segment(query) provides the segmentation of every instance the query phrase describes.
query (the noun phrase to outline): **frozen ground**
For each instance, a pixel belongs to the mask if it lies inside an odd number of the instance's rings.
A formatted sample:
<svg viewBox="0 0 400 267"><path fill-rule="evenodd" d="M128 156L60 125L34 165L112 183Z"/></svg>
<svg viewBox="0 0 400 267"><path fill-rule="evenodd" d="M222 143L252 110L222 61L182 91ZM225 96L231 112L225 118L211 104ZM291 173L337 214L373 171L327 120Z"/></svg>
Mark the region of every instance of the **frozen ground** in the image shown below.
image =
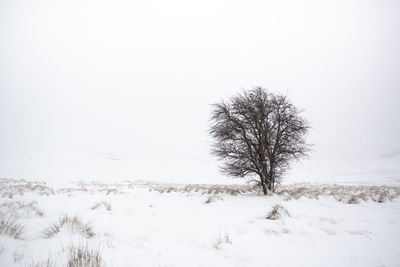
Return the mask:
<svg viewBox="0 0 400 267"><path fill-rule="evenodd" d="M88 183L77 183L57 188L51 188L44 183L21 180L0 179L0 266L400 266L400 186L322 185L298 184L282 186L274 196L263 197L257 188L245 185L201 185L161 184L129 181L109 183L94 182Z"/></svg>

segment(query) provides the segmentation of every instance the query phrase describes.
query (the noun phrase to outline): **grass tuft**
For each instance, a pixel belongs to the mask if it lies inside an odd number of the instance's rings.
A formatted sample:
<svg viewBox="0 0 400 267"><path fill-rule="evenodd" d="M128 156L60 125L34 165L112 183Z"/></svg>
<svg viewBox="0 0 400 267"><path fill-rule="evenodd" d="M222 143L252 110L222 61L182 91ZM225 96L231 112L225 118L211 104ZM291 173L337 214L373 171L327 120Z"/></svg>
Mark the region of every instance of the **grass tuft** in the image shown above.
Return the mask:
<svg viewBox="0 0 400 267"><path fill-rule="evenodd" d="M0 219L0 235L4 235L9 236L16 239L23 239L22 237L24 230L24 225L14 219L8 218L10 219Z"/></svg>
<svg viewBox="0 0 400 267"><path fill-rule="evenodd" d="M62 228L64 228L73 233L79 233L84 236L84 237L89 238L93 237L95 234L91 225L92 224L86 223L82 223L80 219L77 217L70 217L67 215L63 216L65 217L60 218L59 222L53 224L44 229L42 233L45 238L51 238L55 235L60 232Z"/></svg>
<svg viewBox="0 0 400 267"><path fill-rule="evenodd" d="M290 217L290 216L287 210L282 206L278 204L274 206L273 207L271 211L270 211L266 217L266 219L271 220L277 220L282 218L283 217Z"/></svg>
<svg viewBox="0 0 400 267"><path fill-rule="evenodd" d="M222 235L220 234L213 244L213 247L216 249L221 249L222 245L225 244L232 244L232 240L229 234L227 233L226 233Z"/></svg>
<svg viewBox="0 0 400 267"><path fill-rule="evenodd" d="M94 204L91 208L92 210L93 208L93 210L98 208L100 207L104 207L106 210L111 211L111 204L107 202L103 201L102 202L98 202Z"/></svg>
<svg viewBox="0 0 400 267"><path fill-rule="evenodd" d="M222 200L224 199L220 196L216 195L212 195L208 197L208 198L204 203L204 204L208 204L216 201L217 200Z"/></svg>
<svg viewBox="0 0 400 267"><path fill-rule="evenodd" d="M67 266L70 267L88 267L86 266L95 267L100 267L104 266L100 251L96 249L92 248L88 248L90 247L86 244L84 245L80 245L77 247L73 246L70 248Z"/></svg>
<svg viewBox="0 0 400 267"><path fill-rule="evenodd" d="M356 204L360 203L360 197L356 195L352 195L348 201L346 202L349 204Z"/></svg>

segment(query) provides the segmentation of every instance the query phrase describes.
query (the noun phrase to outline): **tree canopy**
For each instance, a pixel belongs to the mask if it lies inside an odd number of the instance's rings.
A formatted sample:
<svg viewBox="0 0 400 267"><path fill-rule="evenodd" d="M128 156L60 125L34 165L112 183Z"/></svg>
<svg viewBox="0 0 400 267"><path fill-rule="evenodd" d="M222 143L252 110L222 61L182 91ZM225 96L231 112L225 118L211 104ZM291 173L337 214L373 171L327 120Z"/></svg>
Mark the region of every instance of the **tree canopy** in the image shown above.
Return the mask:
<svg viewBox="0 0 400 267"><path fill-rule="evenodd" d="M310 145L306 143L305 137L310 127L308 121L300 115L302 111L296 108L289 100L287 96L274 94L258 86L233 97L228 101L223 101L212 105L210 133L214 140L212 151L218 158L224 161L222 172L233 177L258 176L265 195L270 190L275 191L275 185L281 181L282 176L289 167L292 160L299 160L305 157L310 150Z"/></svg>

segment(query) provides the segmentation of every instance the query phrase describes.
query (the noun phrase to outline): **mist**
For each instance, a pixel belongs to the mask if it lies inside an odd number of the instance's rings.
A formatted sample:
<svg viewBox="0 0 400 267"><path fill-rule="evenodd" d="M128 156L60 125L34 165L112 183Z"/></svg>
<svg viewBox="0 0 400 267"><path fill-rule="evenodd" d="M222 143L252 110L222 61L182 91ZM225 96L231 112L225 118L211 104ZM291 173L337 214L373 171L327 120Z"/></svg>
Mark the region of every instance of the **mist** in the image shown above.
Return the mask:
<svg viewBox="0 0 400 267"><path fill-rule="evenodd" d="M400 181L400 74L400 17L400 1L203 1L194 3L186 1L43 1L6 1L0 2L0 177L47 180L53 182L78 179L135 179L197 183L218 183L239 182L219 173L220 164L210 153L209 120L211 104L255 86L261 86L277 93L286 94L294 104L303 110L312 127L307 141L315 145L309 159L295 166L284 182L302 181L317 182L339 179L346 181L356 176L365 180Z"/></svg>

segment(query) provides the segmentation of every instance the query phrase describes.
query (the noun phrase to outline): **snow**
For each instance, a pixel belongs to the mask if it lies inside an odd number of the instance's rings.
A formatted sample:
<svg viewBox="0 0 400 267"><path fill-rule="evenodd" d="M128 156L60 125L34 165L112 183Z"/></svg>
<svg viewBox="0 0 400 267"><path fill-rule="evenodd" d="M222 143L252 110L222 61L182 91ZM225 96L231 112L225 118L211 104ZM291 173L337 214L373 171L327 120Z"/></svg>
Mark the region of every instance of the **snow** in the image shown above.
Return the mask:
<svg viewBox="0 0 400 267"><path fill-rule="evenodd" d="M21 240L5 234L0 234L0 266L41 266L48 262L55 266L65 266L69 260L71 248L86 247L98 252L104 266L343 266L400 266L400 249L398 245L400 238L400 188L394 185L388 186L292 185L283 186L277 194L266 197L250 186L230 185L185 185L127 181L108 183L93 182L89 183L78 182L64 187L50 189L44 184L20 180L1 179L1 202L0 209L1 219L13 218L25 225ZM82 224L90 226L95 235L89 238L74 228L63 227L49 239L42 232L65 216L76 217ZM283 212L281 217L274 220L266 218L275 205L279 205L288 212ZM351 205L349 200L352 195L364 196ZM238 195L235 190L242 190ZM379 200L380 195L386 196Z"/></svg>

